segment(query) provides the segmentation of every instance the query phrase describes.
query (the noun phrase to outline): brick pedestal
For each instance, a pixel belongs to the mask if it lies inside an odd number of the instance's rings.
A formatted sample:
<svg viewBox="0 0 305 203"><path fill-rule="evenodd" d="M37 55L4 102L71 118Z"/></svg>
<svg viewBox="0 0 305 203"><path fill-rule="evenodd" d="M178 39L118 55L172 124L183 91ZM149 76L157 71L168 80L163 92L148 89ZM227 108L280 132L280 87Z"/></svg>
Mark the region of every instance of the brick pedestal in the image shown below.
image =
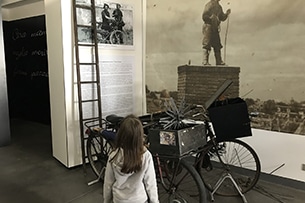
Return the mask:
<svg viewBox="0 0 305 203"><path fill-rule="evenodd" d="M231 98L239 96L239 77L240 69L239 67L221 66L192 66L184 65L178 67L178 103L185 97L185 101L188 103L199 104L204 105L207 100L213 95L222 84L225 81L229 79L233 81L233 84L226 90L225 94Z"/></svg>

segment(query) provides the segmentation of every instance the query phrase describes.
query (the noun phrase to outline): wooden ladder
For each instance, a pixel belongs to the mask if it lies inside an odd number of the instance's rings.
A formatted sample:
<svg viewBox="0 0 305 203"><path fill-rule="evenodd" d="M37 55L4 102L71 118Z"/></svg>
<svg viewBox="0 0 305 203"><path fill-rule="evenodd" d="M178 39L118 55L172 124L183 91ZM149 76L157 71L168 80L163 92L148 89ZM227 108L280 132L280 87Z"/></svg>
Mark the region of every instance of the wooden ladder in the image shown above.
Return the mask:
<svg viewBox="0 0 305 203"><path fill-rule="evenodd" d="M101 91L100 82L100 76L99 59L97 35L96 9L95 4L95 0L90 0L85 4L75 2L78 0L73 0L74 31L75 37L75 63L77 74L78 99L79 111L79 120L81 140L82 163L85 169L87 155L85 150L87 137L85 135L84 122L91 120L96 120L101 127L102 111ZM80 18L86 16L85 20ZM87 55L91 50L91 54Z"/></svg>

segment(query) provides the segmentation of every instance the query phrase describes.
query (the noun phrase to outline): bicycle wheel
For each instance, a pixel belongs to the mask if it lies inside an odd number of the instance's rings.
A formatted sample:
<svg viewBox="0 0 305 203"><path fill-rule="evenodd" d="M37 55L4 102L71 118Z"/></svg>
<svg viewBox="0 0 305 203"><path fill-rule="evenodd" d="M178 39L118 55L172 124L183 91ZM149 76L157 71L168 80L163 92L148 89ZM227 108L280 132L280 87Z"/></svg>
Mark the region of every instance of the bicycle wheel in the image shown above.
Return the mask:
<svg viewBox="0 0 305 203"><path fill-rule="evenodd" d="M178 162L174 161L168 162L162 159L162 167L161 172L157 173L158 185L158 189L159 199L160 203L205 203L207 198L206 199L206 194L204 185L198 173L192 165L192 163L182 159L177 167ZM162 175L163 179L160 179L160 175ZM161 180L164 180L162 185Z"/></svg>
<svg viewBox="0 0 305 203"><path fill-rule="evenodd" d="M104 177L104 174L108 158L108 155L111 149L111 145L100 135L92 135L88 137L87 142L87 147L86 145L87 150L87 154L90 166L97 177L100 177L102 181Z"/></svg>
<svg viewBox="0 0 305 203"><path fill-rule="evenodd" d="M110 34L110 32L106 30L100 29L102 30L97 30L97 39L98 43L107 44L111 43L110 42L109 40Z"/></svg>
<svg viewBox="0 0 305 203"><path fill-rule="evenodd" d="M258 180L261 172L261 167L259 159L256 153L249 145L242 141L238 140L231 140L217 143L217 146L213 146L213 143L208 143L210 146L208 153L203 152L200 156L200 161L196 167L200 174L207 189L213 191L217 186L217 182L224 178L224 180L215 193L220 195L227 196L232 196L239 195L238 191L234 185L232 180L227 176L229 173L237 184L239 189L242 193L246 193L254 187Z"/></svg>
<svg viewBox="0 0 305 203"><path fill-rule="evenodd" d="M110 43L113 44L124 44L126 41L126 35L123 31L117 30L115 30L111 33L110 38Z"/></svg>

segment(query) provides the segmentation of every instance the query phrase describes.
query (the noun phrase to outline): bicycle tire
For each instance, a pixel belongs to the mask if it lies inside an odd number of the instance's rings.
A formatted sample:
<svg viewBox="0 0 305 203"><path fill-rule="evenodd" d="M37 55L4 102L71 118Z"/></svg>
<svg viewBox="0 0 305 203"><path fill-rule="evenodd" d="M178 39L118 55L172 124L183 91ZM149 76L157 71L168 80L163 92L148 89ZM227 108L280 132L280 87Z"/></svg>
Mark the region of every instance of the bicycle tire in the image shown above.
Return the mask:
<svg viewBox="0 0 305 203"><path fill-rule="evenodd" d="M110 152L111 148L110 144L100 135L92 135L88 137L86 146L88 159L90 166L95 175L101 179L103 181L109 152Z"/></svg>
<svg viewBox="0 0 305 203"><path fill-rule="evenodd" d="M229 173L237 184L241 193L245 193L252 189L256 184L259 179L261 171L261 167L259 158L254 150L249 145L244 142L240 140L236 140L223 141L217 143L217 150L210 140L208 144L210 147L208 152L202 152L200 155L198 165L196 167L200 174L204 184L208 190L212 192L215 188L218 181L225 175ZM231 180L227 177L222 183L215 193L216 194L224 196L235 196L239 195L238 191ZM219 153L219 157L217 156L216 151ZM225 164L221 164L222 161Z"/></svg>
<svg viewBox="0 0 305 203"><path fill-rule="evenodd" d="M170 171L164 171L164 184L160 183L160 178L161 177L157 178L159 199L160 203L206 203L207 201L206 194L206 190L200 176L196 170L193 166L191 162L189 162L184 159L180 161L178 172L175 177L171 176L170 177L167 175L172 174ZM161 170L169 170L164 168ZM165 163L164 160L160 162Z"/></svg>
<svg viewBox="0 0 305 203"><path fill-rule="evenodd" d="M123 31L119 30L114 30L113 32L112 30L111 36L110 34L109 40L111 44L124 44L126 41L126 35Z"/></svg>

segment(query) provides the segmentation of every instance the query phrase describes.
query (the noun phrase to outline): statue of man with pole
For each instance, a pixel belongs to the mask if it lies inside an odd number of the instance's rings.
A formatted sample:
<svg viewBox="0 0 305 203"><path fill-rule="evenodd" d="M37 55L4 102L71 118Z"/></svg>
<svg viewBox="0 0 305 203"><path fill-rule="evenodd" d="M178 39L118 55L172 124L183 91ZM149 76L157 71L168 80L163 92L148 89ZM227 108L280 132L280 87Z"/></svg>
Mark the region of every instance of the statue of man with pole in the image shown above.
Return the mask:
<svg viewBox="0 0 305 203"><path fill-rule="evenodd" d="M225 64L222 59L221 54L221 48L223 47L221 43L219 32L220 32L220 24L221 22L226 20L231 12L230 8L224 14L222 7L219 3L220 0L210 0L205 6L202 16L202 19L204 22L202 30L203 36L202 44L203 46L203 65L210 65L209 62L209 54L211 50L211 48L213 48L215 57L216 65L225 65Z"/></svg>

